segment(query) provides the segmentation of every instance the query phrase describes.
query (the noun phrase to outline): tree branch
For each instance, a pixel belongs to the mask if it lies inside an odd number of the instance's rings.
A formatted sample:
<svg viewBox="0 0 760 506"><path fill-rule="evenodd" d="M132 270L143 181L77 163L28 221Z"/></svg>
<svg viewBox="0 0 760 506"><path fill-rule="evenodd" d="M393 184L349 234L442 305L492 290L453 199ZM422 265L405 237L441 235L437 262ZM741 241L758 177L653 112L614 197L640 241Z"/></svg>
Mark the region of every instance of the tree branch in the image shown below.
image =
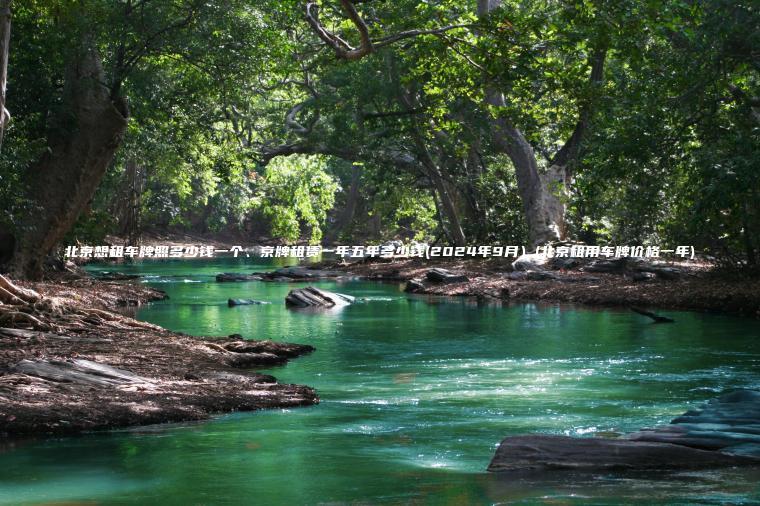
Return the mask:
<svg viewBox="0 0 760 506"><path fill-rule="evenodd" d="M561 148L550 161L550 165L566 166L567 178L570 174L568 166L577 156L590 122L593 111L593 100L587 100L581 108L579 114L579 119L572 134ZM602 83L607 50L608 49L602 48L594 51L591 60L591 71L589 79L590 84L595 87Z"/></svg>
<svg viewBox="0 0 760 506"><path fill-rule="evenodd" d="M440 28L424 30L412 30L404 31L373 41L370 36L368 26L357 10L354 4L360 0L340 0L341 6L359 33L360 39L360 46L355 48L342 38L326 29L319 20L319 9L315 1L308 2L305 9L307 21L319 38L335 51L338 58L350 61L358 60L372 53L378 48L387 46L406 39L427 35L438 35L454 29L470 27L466 24L449 25Z"/></svg>

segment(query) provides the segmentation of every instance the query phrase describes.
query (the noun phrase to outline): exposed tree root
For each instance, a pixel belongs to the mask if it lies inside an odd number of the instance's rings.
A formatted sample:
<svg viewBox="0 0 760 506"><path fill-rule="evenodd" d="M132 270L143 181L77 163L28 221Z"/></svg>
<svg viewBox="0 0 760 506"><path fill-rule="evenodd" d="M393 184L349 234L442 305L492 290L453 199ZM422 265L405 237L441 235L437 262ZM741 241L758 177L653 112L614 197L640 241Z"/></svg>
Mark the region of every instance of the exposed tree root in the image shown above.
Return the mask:
<svg viewBox="0 0 760 506"><path fill-rule="evenodd" d="M159 327L118 314L98 309L80 307L55 297L46 297L34 291L19 286L0 274L0 325L5 327L70 333L86 331L94 325L123 330L130 329L144 329L157 330Z"/></svg>

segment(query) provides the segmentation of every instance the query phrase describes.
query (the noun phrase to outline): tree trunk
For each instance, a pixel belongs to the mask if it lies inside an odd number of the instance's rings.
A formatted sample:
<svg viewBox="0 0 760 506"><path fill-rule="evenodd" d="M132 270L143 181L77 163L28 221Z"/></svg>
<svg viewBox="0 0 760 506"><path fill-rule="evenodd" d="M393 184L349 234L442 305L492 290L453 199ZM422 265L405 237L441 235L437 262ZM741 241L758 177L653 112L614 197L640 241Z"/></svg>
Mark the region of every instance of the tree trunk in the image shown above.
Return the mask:
<svg viewBox="0 0 760 506"><path fill-rule="evenodd" d="M544 174L540 173L534 151L521 131L503 117L494 117L489 115L493 143L496 148L506 154L514 165L518 188L529 233L529 240L531 247L565 238L566 229L564 220L565 208L562 197L565 183L565 167L557 165L553 166ZM487 83L485 90L485 102L490 106L503 109L507 106L504 96ZM483 18L500 6L502 0L478 0L478 16Z"/></svg>
<svg viewBox="0 0 760 506"><path fill-rule="evenodd" d="M352 169L351 181L346 196L346 202L343 210L338 217L333 227L325 234L325 244L333 244L338 238L343 229L353 221L360 196L361 178L361 171L357 166L353 166Z"/></svg>
<svg viewBox="0 0 760 506"><path fill-rule="evenodd" d="M5 106L6 102L7 69L8 65L11 24L11 0L0 0L0 147L1 149L6 127L10 119L10 115Z"/></svg>
<svg viewBox="0 0 760 506"><path fill-rule="evenodd" d="M123 137L127 123L128 113L125 100L111 97L107 88L99 54L92 49L83 50L67 70L61 108L48 135L48 150L29 168L28 189L32 207L21 223L9 271L17 278L40 279L45 258L73 226L81 211L92 198Z"/></svg>

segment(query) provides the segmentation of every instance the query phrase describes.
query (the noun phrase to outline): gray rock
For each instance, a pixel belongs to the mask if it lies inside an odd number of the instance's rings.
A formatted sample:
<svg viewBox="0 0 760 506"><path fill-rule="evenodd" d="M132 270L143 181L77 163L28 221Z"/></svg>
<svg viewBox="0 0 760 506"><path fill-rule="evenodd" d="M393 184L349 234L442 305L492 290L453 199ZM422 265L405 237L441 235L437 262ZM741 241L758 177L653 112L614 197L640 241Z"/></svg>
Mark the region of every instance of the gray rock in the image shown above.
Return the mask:
<svg viewBox="0 0 760 506"><path fill-rule="evenodd" d="M426 279L433 282L438 283L446 283L444 284L453 283L466 282L470 280L464 275L459 274L455 274L445 269L438 268L434 268L426 273Z"/></svg>
<svg viewBox="0 0 760 506"><path fill-rule="evenodd" d="M543 255L535 254L524 254L517 258L512 264L513 270L516 271L541 270L548 263L549 259Z"/></svg>
<svg viewBox="0 0 760 506"><path fill-rule="evenodd" d="M425 286L418 280L413 279L406 282L405 286L404 291L408 293L417 293L424 290Z"/></svg>
<svg viewBox="0 0 760 506"><path fill-rule="evenodd" d="M649 442L641 442L622 439L590 438L576 438L564 436L535 435L508 437L501 442L488 468L492 472L562 469L585 470L641 470L694 469L721 466L752 465L760 464L760 459L744 456L702 450L674 444Z"/></svg>
<svg viewBox="0 0 760 506"><path fill-rule="evenodd" d="M258 275L251 275L235 273L221 273L216 276L216 282L232 282L255 281L263 279Z"/></svg>
<svg viewBox="0 0 760 506"><path fill-rule="evenodd" d="M344 274L338 271L319 269L311 269L304 267L297 266L282 268L269 272L252 273L257 276L266 281L281 281L285 282L296 281L304 281L322 279L333 279L341 276Z"/></svg>
<svg viewBox="0 0 760 506"><path fill-rule="evenodd" d="M302 289L291 290L286 297L286 305L294 307L321 307L325 308L338 307L348 305L354 302L355 298L351 296L322 290L310 286Z"/></svg>

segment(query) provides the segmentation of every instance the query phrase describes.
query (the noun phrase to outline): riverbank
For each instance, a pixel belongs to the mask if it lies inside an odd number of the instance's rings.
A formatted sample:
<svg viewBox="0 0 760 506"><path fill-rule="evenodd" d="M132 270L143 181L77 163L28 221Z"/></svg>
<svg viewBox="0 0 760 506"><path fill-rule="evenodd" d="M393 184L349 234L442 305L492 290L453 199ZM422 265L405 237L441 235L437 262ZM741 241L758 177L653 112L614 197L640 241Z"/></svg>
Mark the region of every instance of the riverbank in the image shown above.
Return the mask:
<svg viewBox="0 0 760 506"><path fill-rule="evenodd" d="M669 268L679 274L665 278L657 276L636 276L637 271L603 272L585 271L581 269L544 269L533 271L516 271L510 262L503 260L469 260L433 262L419 258L389 261L367 261L348 263L324 262L321 267L339 270L362 279L401 282L415 282L412 293L445 296L473 296L478 298L522 302L540 301L616 307L640 307L725 313L760 318L760 279L730 278L718 275L706 264L686 262L669 264ZM464 275L468 280L448 282L438 282L427 279L427 272L436 267L445 269L456 275Z"/></svg>
<svg viewBox="0 0 760 506"><path fill-rule="evenodd" d="M216 413L312 405L318 402L316 392L307 386L279 384L273 376L251 370L283 364L290 359L314 351L310 346L251 340L235 335L224 338L200 338L172 332L157 326L135 320L119 312L166 296L161 292L140 285L99 281L83 278L57 280L38 283L12 283L4 279L0 310L0 434L7 436L78 433L84 431L152 424L206 419Z"/></svg>

